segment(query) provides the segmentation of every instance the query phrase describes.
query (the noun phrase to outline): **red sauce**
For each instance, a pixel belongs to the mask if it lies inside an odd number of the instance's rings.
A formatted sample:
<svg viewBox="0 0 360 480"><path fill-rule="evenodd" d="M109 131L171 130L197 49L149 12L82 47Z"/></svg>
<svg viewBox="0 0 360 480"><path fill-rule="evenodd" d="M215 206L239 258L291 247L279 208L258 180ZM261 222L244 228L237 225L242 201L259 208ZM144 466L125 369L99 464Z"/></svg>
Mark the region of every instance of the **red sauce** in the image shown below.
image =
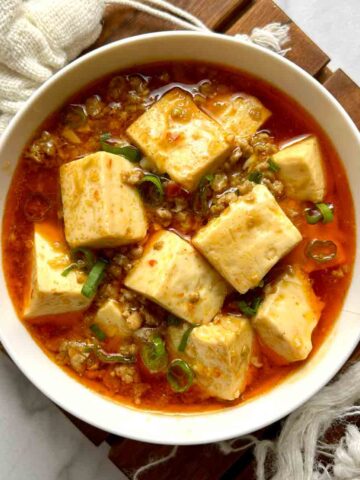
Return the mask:
<svg viewBox="0 0 360 480"><path fill-rule="evenodd" d="M328 224L308 225L303 214L292 218L305 239L281 263L299 263L303 270L310 274L315 292L324 304L320 321L313 334L314 353L329 333L341 309L351 278L355 249L354 210L346 174L343 166L330 140L311 116L301 106L271 85L246 74L215 66L183 62L150 65L135 69L126 73L140 73L148 79L150 90L155 90L157 96L163 94L172 82L187 84L190 92L199 81L207 78L227 86L234 92L243 92L256 96L273 113L263 128L270 131L279 143L304 134L315 134L320 141L327 178L327 190L326 201L334 204L336 213L334 222ZM123 134L124 129L140 114L130 112L125 122L113 115L108 115L91 122L91 130L78 133L81 140L79 145L65 144L61 149L61 156L46 168L28 159L23 155L20 159L8 193L3 224L3 247L4 269L10 296L21 319L24 297L29 288L30 280L33 222L37 216L44 216L43 225L49 237L55 239L62 236L63 224L57 215L61 207L58 167L63 163L99 149L96 139L103 133L109 130L114 136ZM196 386L183 394L175 394L161 375L151 375L140 366L141 381L136 388L121 382L119 378L110 375L110 369L87 370L81 378L66 366L67 371L89 387L122 402L133 403L143 389L140 407L162 410L187 412L227 407L239 403L271 388L300 366L302 362L284 366L274 353L258 345L261 354L262 368L252 368L249 375L249 386L240 399L233 402L223 402L213 399L205 399ZM52 359L63 339L85 338L87 330L82 313L35 318L24 323L34 338ZM304 255L305 246L310 238L331 239L337 242L338 254L335 260L328 264L316 264ZM107 76L74 96L69 102L80 104L92 95L98 94L106 104L111 101L108 94L109 80ZM62 119L65 112L61 111L53 114L41 127L34 137L45 129L59 139L63 126ZM299 210L305 206L286 198L279 203L288 214L292 208ZM185 194L180 187L172 185L166 191L166 196L170 197ZM24 210L24 204L35 194L30 209L33 219ZM104 347L109 351L117 347L116 340L109 339ZM339 266L345 267L338 276L337 271Z"/></svg>

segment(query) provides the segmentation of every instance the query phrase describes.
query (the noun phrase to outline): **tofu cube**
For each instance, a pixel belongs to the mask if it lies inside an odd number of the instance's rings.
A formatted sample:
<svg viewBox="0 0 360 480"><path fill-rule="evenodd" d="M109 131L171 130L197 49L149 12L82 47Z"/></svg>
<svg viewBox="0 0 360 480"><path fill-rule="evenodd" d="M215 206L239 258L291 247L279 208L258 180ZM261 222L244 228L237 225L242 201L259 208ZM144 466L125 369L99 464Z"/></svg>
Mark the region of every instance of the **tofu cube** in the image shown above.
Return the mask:
<svg viewBox="0 0 360 480"><path fill-rule="evenodd" d="M165 95L140 117L127 129L127 133L131 139L144 153L160 173L166 172L176 182L191 191L195 189L203 176L217 168L230 153L231 147L225 139L226 135L220 125L199 109L193 101L190 95L178 89L174 89Z"/></svg>
<svg viewBox="0 0 360 480"><path fill-rule="evenodd" d="M186 241L174 233L167 231L161 231L154 234L146 245L144 254L126 277L124 282L125 286L147 297L179 317L189 322L201 324L211 321L222 306L225 297L229 290L229 286L196 250Z"/></svg>
<svg viewBox="0 0 360 480"><path fill-rule="evenodd" d="M178 346L184 333L188 327L184 325L180 327L168 327L167 340L170 355L174 358L181 358L187 361L194 371L196 382L207 395L226 400L233 400L239 397L244 390L247 383L250 360L253 348L253 332L249 321L241 317L229 315L218 315L214 321L209 324L200 326L193 329L190 335L184 352L178 352Z"/></svg>
<svg viewBox="0 0 360 480"><path fill-rule="evenodd" d="M281 150L272 157L280 168L278 174L285 187L288 196L296 199L311 201L315 203L323 201L326 191L326 179L324 171L321 151L317 138L313 136L309 136L303 140L297 142Z"/></svg>
<svg viewBox="0 0 360 480"><path fill-rule="evenodd" d="M250 289L256 287L269 270L301 240L301 234L288 218L279 206L273 196L264 185L256 185L248 195L241 196L216 218L212 219L207 225L199 230L192 241L195 246L233 287L241 293L244 293Z"/></svg>
<svg viewBox="0 0 360 480"><path fill-rule="evenodd" d="M119 336L124 338L131 337L134 331L129 327L127 322L123 315L124 309L121 304L116 301L112 299L108 299L105 303L97 312L94 321L95 324L99 326L104 333L109 337Z"/></svg>
<svg viewBox="0 0 360 480"><path fill-rule="evenodd" d="M47 224L35 224L34 235L32 274L30 289L25 300L24 317L29 318L47 315L52 315L78 311L87 308L90 304L92 299L85 297L81 293L83 282L78 281L76 272L72 271L65 277L61 275L64 269L71 263L65 242L60 240L58 233L46 225Z"/></svg>
<svg viewBox="0 0 360 480"><path fill-rule="evenodd" d="M66 239L71 247L85 246L96 248L102 248L120 246L141 240L146 236L147 228L147 221L141 199L137 190L124 182L122 176L134 168L132 164L124 157L103 152L98 152L75 161L62 165L60 169L60 176Z"/></svg>
<svg viewBox="0 0 360 480"><path fill-rule="evenodd" d="M232 94L221 97L216 97L216 101L207 108L207 112L228 132L240 138L253 135L265 122L271 116L271 112L255 97L244 94L240 94L235 96Z"/></svg>
<svg viewBox="0 0 360 480"><path fill-rule="evenodd" d="M273 285L269 285L266 295L253 321L253 325L262 342L269 348L289 363L306 359L312 349L312 333L319 320L322 308L322 303L314 294L308 277L297 269L293 274L287 274L283 276Z"/></svg>

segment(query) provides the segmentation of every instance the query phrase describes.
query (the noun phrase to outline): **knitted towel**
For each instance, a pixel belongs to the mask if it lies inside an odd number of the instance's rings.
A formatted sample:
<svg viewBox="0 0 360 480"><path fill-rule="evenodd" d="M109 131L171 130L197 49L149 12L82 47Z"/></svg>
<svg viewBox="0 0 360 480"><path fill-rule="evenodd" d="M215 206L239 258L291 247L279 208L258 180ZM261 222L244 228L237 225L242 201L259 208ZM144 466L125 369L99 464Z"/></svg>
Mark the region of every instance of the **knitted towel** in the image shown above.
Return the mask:
<svg viewBox="0 0 360 480"><path fill-rule="evenodd" d="M25 3L21 0L1 0L0 15L0 130L1 133L12 116L17 112L33 91L54 73L80 54L80 52L96 40L101 31L101 20L105 3L95 0L58 0L49 2L49 0L32 0Z"/></svg>

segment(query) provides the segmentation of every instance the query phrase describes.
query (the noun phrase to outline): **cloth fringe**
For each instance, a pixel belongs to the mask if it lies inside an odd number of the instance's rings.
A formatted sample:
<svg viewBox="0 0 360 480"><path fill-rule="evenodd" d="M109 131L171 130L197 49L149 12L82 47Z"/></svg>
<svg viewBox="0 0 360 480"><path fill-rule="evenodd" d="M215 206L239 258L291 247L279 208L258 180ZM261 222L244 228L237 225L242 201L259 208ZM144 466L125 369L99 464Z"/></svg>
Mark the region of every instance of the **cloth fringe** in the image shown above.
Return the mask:
<svg viewBox="0 0 360 480"><path fill-rule="evenodd" d="M251 35L241 34L236 34L235 38L258 45L264 48L269 49L278 54L284 56L292 49L289 47L284 49L283 46L290 40L289 33L290 27L286 24L282 24L278 22L274 22L267 25L262 28L254 28L250 34Z"/></svg>

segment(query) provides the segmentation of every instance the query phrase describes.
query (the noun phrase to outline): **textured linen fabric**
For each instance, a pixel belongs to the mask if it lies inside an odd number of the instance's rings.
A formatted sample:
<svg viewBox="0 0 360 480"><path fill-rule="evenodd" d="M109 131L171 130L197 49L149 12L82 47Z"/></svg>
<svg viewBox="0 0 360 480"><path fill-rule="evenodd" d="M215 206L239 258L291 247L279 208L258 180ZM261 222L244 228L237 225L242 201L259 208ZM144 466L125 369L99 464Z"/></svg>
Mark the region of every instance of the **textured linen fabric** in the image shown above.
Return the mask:
<svg viewBox="0 0 360 480"><path fill-rule="evenodd" d="M81 51L94 42L101 32L101 21L104 9L104 2L97 0L33 0L26 2L19 0L1 0L0 13L0 134L11 118L34 91L55 72L79 55Z"/></svg>

